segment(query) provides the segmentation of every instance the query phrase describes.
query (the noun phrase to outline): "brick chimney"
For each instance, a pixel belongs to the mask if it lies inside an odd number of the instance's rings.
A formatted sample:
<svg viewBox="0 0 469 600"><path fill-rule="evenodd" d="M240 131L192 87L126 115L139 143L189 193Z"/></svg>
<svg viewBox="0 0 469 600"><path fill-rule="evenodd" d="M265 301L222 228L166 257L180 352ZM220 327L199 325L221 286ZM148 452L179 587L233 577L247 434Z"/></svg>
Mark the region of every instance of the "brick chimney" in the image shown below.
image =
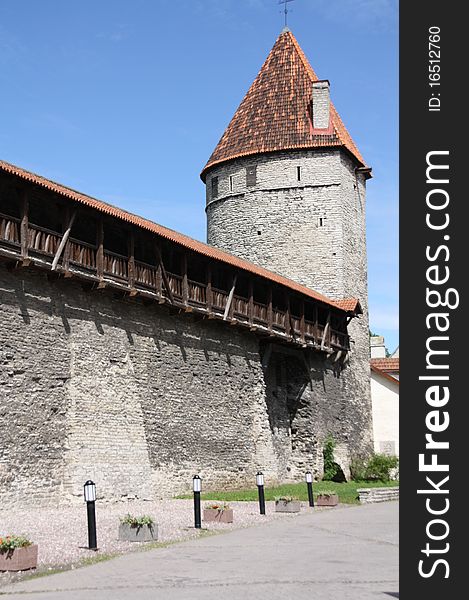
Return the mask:
<svg viewBox="0 0 469 600"><path fill-rule="evenodd" d="M321 80L319 81L313 82L312 105L313 129L328 129L330 122L330 84L328 80Z"/></svg>

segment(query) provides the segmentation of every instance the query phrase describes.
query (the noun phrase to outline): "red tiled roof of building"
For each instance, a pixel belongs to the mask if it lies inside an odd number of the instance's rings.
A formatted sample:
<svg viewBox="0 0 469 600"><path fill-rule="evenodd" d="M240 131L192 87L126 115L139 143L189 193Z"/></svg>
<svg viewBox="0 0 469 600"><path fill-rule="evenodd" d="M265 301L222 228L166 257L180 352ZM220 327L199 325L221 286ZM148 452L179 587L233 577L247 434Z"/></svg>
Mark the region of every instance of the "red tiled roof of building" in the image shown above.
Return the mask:
<svg viewBox="0 0 469 600"><path fill-rule="evenodd" d="M76 191L68 187L50 180L4 161L0 160L0 169L17 177L97 210L104 213L154 233L168 240L195 252L220 261L266 279L335 308L351 313L357 313L361 312L359 301L355 299L333 300L305 286L219 249L196 240L170 229L114 206Z"/></svg>
<svg viewBox="0 0 469 600"><path fill-rule="evenodd" d="M344 299L336 300L335 302L339 307L348 312L361 312L362 309L358 300L353 298L346 298L348 299Z"/></svg>
<svg viewBox="0 0 469 600"><path fill-rule="evenodd" d="M369 363L374 367L382 371L389 372L399 372L399 358L372 358Z"/></svg>
<svg viewBox="0 0 469 600"><path fill-rule="evenodd" d="M284 150L335 147L342 147L347 149L361 165L365 167L365 162L332 103L330 107L332 129L318 135L317 130L313 131L310 106L314 82L319 80L290 30L284 30L280 35L257 76L240 105L203 170L201 176L204 181L208 170L215 165L238 157Z"/></svg>
<svg viewBox="0 0 469 600"><path fill-rule="evenodd" d="M377 375L395 384L400 385L400 380L389 373L376 367L371 364L370 367L372 372L373 372Z"/></svg>

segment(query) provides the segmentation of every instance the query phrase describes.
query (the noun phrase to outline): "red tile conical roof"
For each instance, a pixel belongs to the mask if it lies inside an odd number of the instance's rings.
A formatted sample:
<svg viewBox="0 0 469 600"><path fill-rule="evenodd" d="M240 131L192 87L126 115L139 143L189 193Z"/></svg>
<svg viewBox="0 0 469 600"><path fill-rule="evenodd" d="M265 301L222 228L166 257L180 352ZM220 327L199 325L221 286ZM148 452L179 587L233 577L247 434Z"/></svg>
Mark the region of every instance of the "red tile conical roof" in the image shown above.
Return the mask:
<svg viewBox="0 0 469 600"><path fill-rule="evenodd" d="M363 159L332 103L330 108L332 128L323 134L313 130L310 107L314 82L319 80L294 36L289 30L285 29L278 38L255 80L241 103L201 174L203 181L208 170L215 165L238 157L269 152L304 148L345 147L362 166L366 166Z"/></svg>

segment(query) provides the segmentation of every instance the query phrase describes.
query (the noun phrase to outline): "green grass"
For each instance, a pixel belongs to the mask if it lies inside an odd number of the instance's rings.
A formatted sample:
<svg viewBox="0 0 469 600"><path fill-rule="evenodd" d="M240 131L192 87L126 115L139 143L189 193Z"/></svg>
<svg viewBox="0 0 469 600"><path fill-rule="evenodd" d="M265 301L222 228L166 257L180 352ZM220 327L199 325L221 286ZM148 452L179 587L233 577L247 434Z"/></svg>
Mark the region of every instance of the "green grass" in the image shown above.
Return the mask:
<svg viewBox="0 0 469 600"><path fill-rule="evenodd" d="M328 481L320 481L313 484L314 497L316 498L318 492L329 490L338 493L339 497L339 503L358 504L358 494L357 489L371 487L392 487L400 485L398 481L383 482L381 481L353 481L342 483L336 483ZM202 500L214 500L230 502L241 501L257 501L258 497L258 493L257 488L228 491L207 491L201 495ZM308 500L307 488L305 483L297 483L295 484L285 484L275 487L265 487L265 500L274 500L277 496L292 496L304 501ZM178 498L191 498L193 495L185 495Z"/></svg>

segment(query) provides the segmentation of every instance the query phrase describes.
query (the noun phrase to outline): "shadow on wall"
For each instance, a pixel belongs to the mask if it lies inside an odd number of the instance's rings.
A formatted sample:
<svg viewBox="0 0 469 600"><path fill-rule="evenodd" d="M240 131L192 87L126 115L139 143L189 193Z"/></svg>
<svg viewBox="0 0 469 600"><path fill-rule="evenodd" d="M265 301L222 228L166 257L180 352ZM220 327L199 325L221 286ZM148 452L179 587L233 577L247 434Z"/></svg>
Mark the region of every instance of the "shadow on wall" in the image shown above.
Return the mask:
<svg viewBox="0 0 469 600"><path fill-rule="evenodd" d="M203 349L206 360L210 360L210 352L222 354L231 365L231 356L243 356L251 367L252 359L240 344L228 342L232 334L232 328L227 330L226 325L215 321L197 320L191 315L172 315L172 326L169 332L158 326L158 318L171 316L171 308L154 303L144 304L125 295L107 290L98 290L69 279L50 277L46 274L31 270L25 271L9 270L0 266L3 283L0 287L0 303L14 307L19 307L19 313L25 325L31 325L31 319L34 313L40 313L50 318L57 317L61 320L65 334L71 334L73 321L86 321L95 323L96 331L101 335L105 335L105 327L118 328L125 332L130 345L135 345L134 336L139 335L154 339L156 350L161 350L161 343L175 344L179 346L183 360L187 361L187 349ZM197 326L197 336L187 334L188 323L193 326ZM245 337L253 337L247 332L237 330L238 335Z"/></svg>

